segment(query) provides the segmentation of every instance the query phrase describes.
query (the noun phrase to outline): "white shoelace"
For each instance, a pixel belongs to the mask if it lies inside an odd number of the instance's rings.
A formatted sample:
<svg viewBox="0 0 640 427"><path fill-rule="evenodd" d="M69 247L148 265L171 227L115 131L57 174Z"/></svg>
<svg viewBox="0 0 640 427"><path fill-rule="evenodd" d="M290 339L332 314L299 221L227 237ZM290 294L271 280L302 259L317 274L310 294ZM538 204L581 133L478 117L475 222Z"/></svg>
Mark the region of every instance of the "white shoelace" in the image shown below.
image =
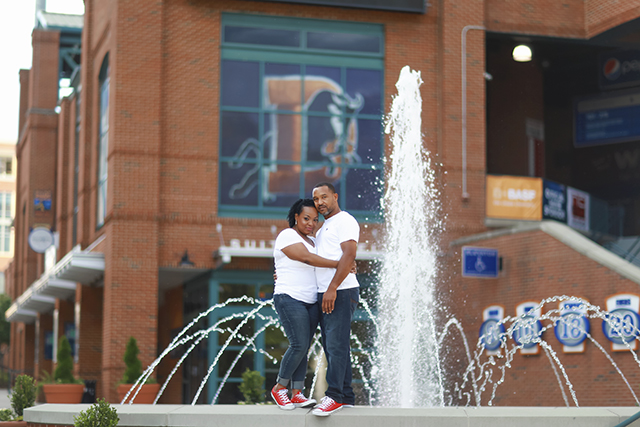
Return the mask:
<svg viewBox="0 0 640 427"><path fill-rule="evenodd" d="M323 409L328 407L332 405L335 401L331 398L327 396L325 396L321 401L320 405L317 407Z"/></svg>

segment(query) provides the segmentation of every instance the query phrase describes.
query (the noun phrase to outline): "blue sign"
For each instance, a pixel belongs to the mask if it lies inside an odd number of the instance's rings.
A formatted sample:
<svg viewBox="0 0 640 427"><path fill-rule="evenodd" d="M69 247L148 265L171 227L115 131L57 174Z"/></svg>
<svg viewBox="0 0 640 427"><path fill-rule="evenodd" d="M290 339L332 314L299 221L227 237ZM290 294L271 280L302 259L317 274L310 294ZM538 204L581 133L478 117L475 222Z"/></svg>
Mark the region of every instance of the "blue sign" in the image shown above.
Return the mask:
<svg viewBox="0 0 640 427"><path fill-rule="evenodd" d="M494 249L477 247L462 247L462 277L498 278L499 266L498 250Z"/></svg>
<svg viewBox="0 0 640 427"><path fill-rule="evenodd" d="M603 332L608 339L615 344L621 344L633 342L640 332L640 315L630 309L624 308L620 308L609 312L602 324Z"/></svg>
<svg viewBox="0 0 640 427"><path fill-rule="evenodd" d="M513 338L517 345L527 349L534 347L539 343L542 330L542 323L533 316L523 316L517 320L513 330Z"/></svg>
<svg viewBox="0 0 640 427"><path fill-rule="evenodd" d="M487 351L495 351L500 347L504 339L505 331L504 325L497 319L490 318L482 323L479 334L481 343Z"/></svg>
<svg viewBox="0 0 640 427"><path fill-rule="evenodd" d="M554 332L559 342L566 346L573 347L581 344L587 337L587 335L590 331L590 324L586 316L579 313L571 312L567 312L562 315L561 319L557 321L554 328Z"/></svg>
<svg viewBox="0 0 640 427"><path fill-rule="evenodd" d="M545 179L543 182L543 218L555 220L563 223L567 223L567 201L566 186Z"/></svg>
<svg viewBox="0 0 640 427"><path fill-rule="evenodd" d="M640 85L640 50L622 50L618 51L602 53L599 57L599 84L601 89L607 89L620 88Z"/></svg>
<svg viewBox="0 0 640 427"><path fill-rule="evenodd" d="M574 146L578 148L600 145L632 141L640 139L640 99L640 92L636 89L635 91L615 94L611 94L581 99L574 101Z"/></svg>

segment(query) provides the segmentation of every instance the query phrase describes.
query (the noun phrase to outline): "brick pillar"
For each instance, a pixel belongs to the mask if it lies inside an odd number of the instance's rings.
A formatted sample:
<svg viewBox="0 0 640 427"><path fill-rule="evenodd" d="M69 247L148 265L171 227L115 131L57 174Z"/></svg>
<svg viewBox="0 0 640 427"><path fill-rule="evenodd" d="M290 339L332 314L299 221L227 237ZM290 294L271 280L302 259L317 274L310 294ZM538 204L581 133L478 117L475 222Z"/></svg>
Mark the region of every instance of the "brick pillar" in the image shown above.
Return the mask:
<svg viewBox="0 0 640 427"><path fill-rule="evenodd" d="M39 349L34 371L36 378L41 379L43 371L45 371L51 374L52 372L52 360L45 360L45 349L46 341L45 343L46 332L53 332L53 317L51 313L47 313L45 314L39 314L39 321L40 323L39 328L38 345Z"/></svg>
<svg viewBox="0 0 640 427"><path fill-rule="evenodd" d="M76 300L79 305L79 321L76 325L76 338L79 344L78 353L78 361L75 374L83 379L100 381L102 368L102 348L103 292L103 288L97 287L81 286L76 293ZM97 397L102 397L100 384L96 385Z"/></svg>

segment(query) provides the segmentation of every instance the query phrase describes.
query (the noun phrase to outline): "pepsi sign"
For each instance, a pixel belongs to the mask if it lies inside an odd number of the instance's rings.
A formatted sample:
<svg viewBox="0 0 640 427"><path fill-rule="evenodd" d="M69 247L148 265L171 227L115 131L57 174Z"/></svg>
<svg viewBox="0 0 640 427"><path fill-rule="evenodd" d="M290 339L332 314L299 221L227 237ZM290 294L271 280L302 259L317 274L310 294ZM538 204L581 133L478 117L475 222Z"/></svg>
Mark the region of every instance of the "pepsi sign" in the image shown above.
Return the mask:
<svg viewBox="0 0 640 427"><path fill-rule="evenodd" d="M607 52L599 55L599 84L601 89L609 89L629 87L640 85L640 50L624 50L622 51Z"/></svg>

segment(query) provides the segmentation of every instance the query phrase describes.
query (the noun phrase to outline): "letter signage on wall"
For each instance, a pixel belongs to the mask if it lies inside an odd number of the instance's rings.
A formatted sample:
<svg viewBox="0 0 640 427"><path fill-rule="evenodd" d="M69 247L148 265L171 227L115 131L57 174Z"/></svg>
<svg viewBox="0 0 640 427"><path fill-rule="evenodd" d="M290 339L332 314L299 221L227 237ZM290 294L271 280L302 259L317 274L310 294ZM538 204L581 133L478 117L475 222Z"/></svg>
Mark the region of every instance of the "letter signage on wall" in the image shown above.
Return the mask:
<svg viewBox="0 0 640 427"><path fill-rule="evenodd" d="M545 219L550 219L565 223L567 222L567 201L566 186L545 179L543 187L543 208L542 217Z"/></svg>
<svg viewBox="0 0 640 427"><path fill-rule="evenodd" d="M640 317L638 313L640 306L640 296L632 294L616 294L606 299L606 308L608 313L602 324L602 328L605 335L611 342L612 351L636 350L637 346L637 337L639 333L640 323Z"/></svg>
<svg viewBox="0 0 640 427"><path fill-rule="evenodd" d="M494 355L499 353L499 350L505 340L505 328L502 322L504 315L504 308L499 305L495 305L487 307L483 311L483 322L480 328L479 334L479 338L488 355Z"/></svg>
<svg viewBox="0 0 640 427"><path fill-rule="evenodd" d="M584 342L590 331L590 323L586 316L587 308L583 299L573 298L559 303L559 312L561 317L554 325L554 331L557 339L563 346L564 353L580 353L584 351L585 347Z"/></svg>
<svg viewBox="0 0 640 427"><path fill-rule="evenodd" d="M636 86L640 85L640 50L617 50L619 51L607 52L599 55L599 84L601 89L610 89Z"/></svg>
<svg viewBox="0 0 640 427"><path fill-rule="evenodd" d="M487 175L486 204L486 215L490 218L539 221L542 217L542 200L543 184L541 178L506 176L499 176Z"/></svg>
<svg viewBox="0 0 640 427"><path fill-rule="evenodd" d="M521 354L538 354L539 350L539 344L542 332L542 325L539 319L541 315L541 309L538 302L534 301L527 301L520 304L516 307L516 314L518 318L514 323L512 332L512 336L517 345L522 347L520 349Z"/></svg>

